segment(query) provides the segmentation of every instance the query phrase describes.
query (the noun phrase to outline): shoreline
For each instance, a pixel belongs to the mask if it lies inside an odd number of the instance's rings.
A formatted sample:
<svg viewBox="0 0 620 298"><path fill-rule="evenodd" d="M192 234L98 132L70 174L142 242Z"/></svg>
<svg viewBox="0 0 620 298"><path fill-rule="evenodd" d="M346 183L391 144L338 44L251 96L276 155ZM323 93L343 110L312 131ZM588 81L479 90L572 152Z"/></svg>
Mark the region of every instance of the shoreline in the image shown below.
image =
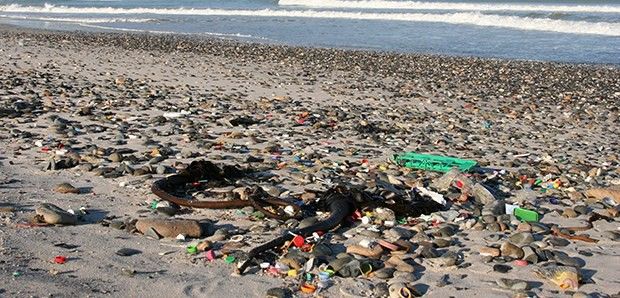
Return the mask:
<svg viewBox="0 0 620 298"><path fill-rule="evenodd" d="M442 59L457 62L473 61L503 63L546 64L557 66L589 67L615 69L620 68L620 61L616 64L596 63L580 63L506 58L470 56L456 56L428 53L405 52L382 50L304 46L299 46L283 44L271 44L267 42L262 42L224 37L200 36L196 34L168 33L156 33L137 31L119 32L112 29L101 29L101 31L73 30L28 28L15 25L0 24L0 32L12 32L17 34L36 35L76 35L75 38L85 37L92 41L97 37L108 41L120 38L129 39L139 39L144 38L156 41L159 46L158 50L169 51L179 50L207 54L213 54L205 46L214 45L232 48L241 46L246 50L250 48L260 48L260 52L269 51L276 51L280 59L292 52L297 53L302 51L317 54L332 55L338 53L347 52L356 56L389 57L395 59ZM192 50L185 47L177 50L173 45L183 43L197 46L202 48ZM143 46L132 44L116 44L131 49L145 49Z"/></svg>

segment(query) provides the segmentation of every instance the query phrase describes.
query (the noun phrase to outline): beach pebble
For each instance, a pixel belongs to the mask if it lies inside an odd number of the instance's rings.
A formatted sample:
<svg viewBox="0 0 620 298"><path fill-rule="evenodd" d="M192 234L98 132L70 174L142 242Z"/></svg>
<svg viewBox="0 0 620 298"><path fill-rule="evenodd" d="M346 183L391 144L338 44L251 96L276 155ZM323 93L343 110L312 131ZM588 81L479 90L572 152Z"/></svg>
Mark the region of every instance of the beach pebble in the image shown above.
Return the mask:
<svg viewBox="0 0 620 298"><path fill-rule="evenodd" d="M509 242L505 242L500 245L501 256L506 256L511 257L516 259L520 259L523 257L524 253L522 249L515 245Z"/></svg>
<svg viewBox="0 0 620 298"><path fill-rule="evenodd" d="M80 192L80 190L72 185L68 183L63 183L59 184L53 189L57 192L65 194L70 193L75 194L79 194Z"/></svg>
<svg viewBox="0 0 620 298"><path fill-rule="evenodd" d="M493 266L493 271L502 273L506 273L512 269L512 267L505 265L501 264L497 264Z"/></svg>
<svg viewBox="0 0 620 298"><path fill-rule="evenodd" d="M534 250L531 247L527 246L523 246L522 249L524 253L523 260L524 260L532 264L534 264L538 263L538 257Z"/></svg>
<svg viewBox="0 0 620 298"><path fill-rule="evenodd" d="M527 232L521 232L513 234L509 237L509 241L513 244L520 247L531 244L534 240L534 238L532 234Z"/></svg>
<svg viewBox="0 0 620 298"><path fill-rule="evenodd" d="M501 288L508 289L514 291L524 291L528 289L528 284L526 281L518 279L513 279L501 278L497 280L497 285L501 287Z"/></svg>
<svg viewBox="0 0 620 298"><path fill-rule="evenodd" d="M569 218L574 218L578 216L577 212L571 208L565 208L563 212L562 211L562 216Z"/></svg>
<svg viewBox="0 0 620 298"><path fill-rule="evenodd" d="M144 234L148 229L153 228L160 236L168 238L176 238L180 234L190 237L196 238L206 235L211 228L211 224L204 222L199 222L194 220L172 219L139 219L136 223L137 230Z"/></svg>
<svg viewBox="0 0 620 298"><path fill-rule="evenodd" d="M480 248L479 252L481 256L489 256L496 257L500 256L501 252L500 249L491 247L484 247Z"/></svg>
<svg viewBox="0 0 620 298"><path fill-rule="evenodd" d="M35 210L36 214L41 217L44 222L50 224L73 225L77 223L77 216L74 214L68 212L55 205L47 203L43 203L38 206Z"/></svg>
<svg viewBox="0 0 620 298"><path fill-rule="evenodd" d="M139 254L142 252L140 251L135 249L127 248L122 248L116 251L116 253L117 255L122 256L130 256L134 255Z"/></svg>
<svg viewBox="0 0 620 298"><path fill-rule="evenodd" d="M267 290L266 295L267 298L287 298L292 297L292 293L289 289L285 288L277 287L279 288L269 288L271 289Z"/></svg>

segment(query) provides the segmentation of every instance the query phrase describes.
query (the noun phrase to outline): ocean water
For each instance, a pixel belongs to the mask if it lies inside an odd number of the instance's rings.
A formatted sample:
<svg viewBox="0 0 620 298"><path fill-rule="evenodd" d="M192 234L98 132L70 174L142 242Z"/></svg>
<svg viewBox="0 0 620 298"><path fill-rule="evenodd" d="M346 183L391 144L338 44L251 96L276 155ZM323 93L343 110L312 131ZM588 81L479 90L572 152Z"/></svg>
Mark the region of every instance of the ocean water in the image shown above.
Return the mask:
<svg viewBox="0 0 620 298"><path fill-rule="evenodd" d="M416 1L400 0L167 0L83 0L47 1L27 0L23 1L0 0L0 23L29 27L66 30L107 31L146 31L156 33L174 33L247 40L265 43L437 54L582 63L620 64L620 0L554 1L503 0L497 1L467 0Z"/></svg>

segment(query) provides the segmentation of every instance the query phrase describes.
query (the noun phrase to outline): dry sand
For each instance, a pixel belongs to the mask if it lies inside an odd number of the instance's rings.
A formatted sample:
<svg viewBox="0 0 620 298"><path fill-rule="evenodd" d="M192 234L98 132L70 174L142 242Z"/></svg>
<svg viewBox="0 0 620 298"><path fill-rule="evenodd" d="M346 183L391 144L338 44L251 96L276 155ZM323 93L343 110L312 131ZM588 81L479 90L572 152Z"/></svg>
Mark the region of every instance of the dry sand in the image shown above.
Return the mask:
<svg viewBox="0 0 620 298"><path fill-rule="evenodd" d="M276 47L221 41L192 42L178 37L102 34L80 34L34 31L0 27L0 100L6 109L18 101L39 100L41 113L5 114L0 121L0 264L0 296L13 297L49 296L58 297L110 296L127 297L263 297L269 288L283 285L294 288L297 281L251 273L240 277L231 275L231 266L221 261L209 262L185 253L186 242L148 239L142 235L100 225L102 219L129 219L154 216L148 205L155 197L148 189L155 178L126 175L109 179L75 168L56 171L40 170L52 153L44 151L34 143L42 140L44 147L74 139L74 148L91 144L106 148L127 148L142 152L148 151L145 140L150 139L180 152L184 149L213 160L244 163L246 146L252 155L271 159L262 149L273 143L297 151L319 151L324 166L331 166L329 161L370 159L372 165L384 164L393 152L412 151L446 154L475 159L488 166L535 175L546 172L541 169L556 166L561 176L570 176L569 190L555 193L568 208L575 203L565 193L620 183L618 138L620 95L620 71L614 67L423 56L411 56L329 50ZM532 294L541 297L571 296L532 274L532 266L517 267L505 274L496 273L477 253L491 232L468 230L457 236L459 251L471 266L464 268L424 268L417 271L416 288L430 297L513 297L515 293L497 288L495 281L501 277L529 280ZM617 219L612 222L598 221L588 235L601 241L593 245L577 241L559 249L584 261L580 291L602 297L620 293L620 245L603 234L619 228ZM67 209L85 207L88 214L75 226L32 227L24 224L33 216L36 205L46 201ZM218 220L216 226L245 228L258 224L236 215L235 211L194 210L176 217ZM547 210L543 222L571 226L583 225L585 216L564 219L559 213L566 207L541 203ZM264 121L248 128L227 126L222 120L245 114ZM57 132L51 114L72 121L68 126L80 128L70 136ZM180 121L148 122L160 114L184 110L191 112ZM83 189L81 194L59 194L52 189L64 181ZM316 125L294 125L304 111L321 116ZM324 297L341 297L340 285L352 279L337 278ZM274 183L299 193L305 185L282 179ZM120 247L141 250L138 255L123 257L115 254ZM290 166L273 172L286 178L294 164L291 156L283 157ZM63 266L49 261L59 254L69 259ZM437 281L447 273L451 283L438 288ZM248 248L265 239L251 234ZM175 154L161 163L169 166L176 162ZM82 115L81 108L90 105L93 114ZM123 268L136 270L134 277L122 273ZM126 144L117 144L118 134L123 134ZM226 144L221 150L212 144L220 141ZM331 111L342 113L329 119L326 115ZM57 246L62 243L76 246L68 249ZM192 161L179 155L178 161Z"/></svg>

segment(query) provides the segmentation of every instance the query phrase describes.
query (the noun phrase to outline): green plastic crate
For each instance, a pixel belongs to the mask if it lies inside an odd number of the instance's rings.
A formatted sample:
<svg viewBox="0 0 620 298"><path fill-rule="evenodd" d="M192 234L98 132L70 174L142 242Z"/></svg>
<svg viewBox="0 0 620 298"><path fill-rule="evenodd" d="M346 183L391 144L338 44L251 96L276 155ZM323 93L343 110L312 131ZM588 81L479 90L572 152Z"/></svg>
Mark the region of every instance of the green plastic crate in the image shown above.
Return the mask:
<svg viewBox="0 0 620 298"><path fill-rule="evenodd" d="M466 172L477 166L477 162L473 160L462 159L451 157L442 156L426 154L420 154L412 152L408 152L400 155L394 155L393 160L399 165L409 168L442 172L447 172L456 167L462 172Z"/></svg>

